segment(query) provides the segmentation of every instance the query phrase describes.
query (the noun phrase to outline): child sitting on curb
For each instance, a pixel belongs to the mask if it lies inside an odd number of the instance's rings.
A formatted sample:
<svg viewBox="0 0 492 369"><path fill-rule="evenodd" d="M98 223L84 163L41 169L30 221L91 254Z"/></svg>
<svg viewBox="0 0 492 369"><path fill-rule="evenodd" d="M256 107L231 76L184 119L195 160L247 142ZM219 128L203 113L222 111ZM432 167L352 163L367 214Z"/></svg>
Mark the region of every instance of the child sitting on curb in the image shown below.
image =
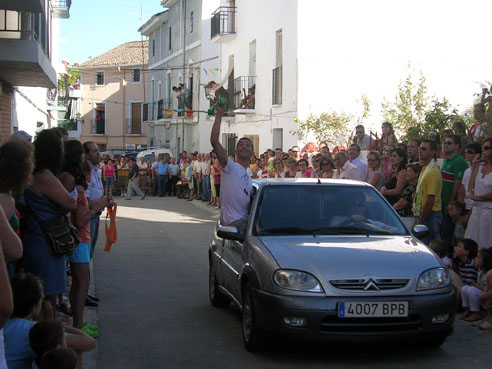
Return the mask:
<svg viewBox="0 0 492 369"><path fill-rule="evenodd" d="M40 279L31 273L19 272L11 280L11 285L14 303L14 310L11 318L6 324L4 329L5 349L5 355L7 363L9 369L22 369L30 367L33 362L37 358L29 343L29 331L37 322L32 320L39 316L43 299L43 288ZM65 329L66 334L65 339L68 347L72 348L80 352L89 351L95 348L95 341L90 337L78 329L67 327Z"/></svg>
<svg viewBox="0 0 492 369"><path fill-rule="evenodd" d="M483 317L480 312L480 298L486 287L486 283L488 274L492 274L491 270L492 268L492 256L488 249L483 249L478 252L478 254L475 260L475 266L481 269L477 283L473 283L465 286L461 289L461 294L463 305L465 312L459 318L469 322L474 322L479 320Z"/></svg>

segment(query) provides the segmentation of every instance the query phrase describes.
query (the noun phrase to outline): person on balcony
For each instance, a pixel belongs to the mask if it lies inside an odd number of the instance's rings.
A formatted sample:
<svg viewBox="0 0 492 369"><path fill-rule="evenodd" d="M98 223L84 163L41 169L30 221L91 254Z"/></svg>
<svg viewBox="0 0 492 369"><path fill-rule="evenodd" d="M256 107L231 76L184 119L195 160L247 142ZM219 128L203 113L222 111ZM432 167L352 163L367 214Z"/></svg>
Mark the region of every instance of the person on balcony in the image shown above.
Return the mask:
<svg viewBox="0 0 492 369"><path fill-rule="evenodd" d="M254 109L255 107L255 86L253 86L248 89L248 94L247 96L244 87L243 90L244 97L241 101L240 106L241 109Z"/></svg>

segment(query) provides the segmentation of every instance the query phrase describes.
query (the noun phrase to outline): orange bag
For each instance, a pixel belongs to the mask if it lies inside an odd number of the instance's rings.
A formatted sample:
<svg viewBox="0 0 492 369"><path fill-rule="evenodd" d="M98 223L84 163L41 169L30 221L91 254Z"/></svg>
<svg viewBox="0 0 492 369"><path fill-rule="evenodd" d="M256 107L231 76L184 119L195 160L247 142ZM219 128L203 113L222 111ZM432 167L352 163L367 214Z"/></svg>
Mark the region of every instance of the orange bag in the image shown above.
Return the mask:
<svg viewBox="0 0 492 369"><path fill-rule="evenodd" d="M117 233L116 222L115 224L117 206L116 204L111 208L107 208L107 211L105 225L106 242L105 246L104 251L110 251L112 244L117 242ZM109 215L110 220L109 227L107 220Z"/></svg>

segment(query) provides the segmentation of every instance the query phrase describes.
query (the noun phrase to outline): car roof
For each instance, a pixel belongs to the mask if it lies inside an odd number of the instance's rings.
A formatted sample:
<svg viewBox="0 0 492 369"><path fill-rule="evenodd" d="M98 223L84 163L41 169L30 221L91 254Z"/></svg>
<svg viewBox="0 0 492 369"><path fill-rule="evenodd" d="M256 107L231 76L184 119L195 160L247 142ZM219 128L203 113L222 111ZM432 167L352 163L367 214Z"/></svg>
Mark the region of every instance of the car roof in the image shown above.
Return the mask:
<svg viewBox="0 0 492 369"><path fill-rule="evenodd" d="M261 187L271 185L280 185L284 186L295 185L323 185L332 186L365 187L372 187L367 183L362 181L354 180L343 179L307 178L270 178L268 179L253 179L253 183Z"/></svg>

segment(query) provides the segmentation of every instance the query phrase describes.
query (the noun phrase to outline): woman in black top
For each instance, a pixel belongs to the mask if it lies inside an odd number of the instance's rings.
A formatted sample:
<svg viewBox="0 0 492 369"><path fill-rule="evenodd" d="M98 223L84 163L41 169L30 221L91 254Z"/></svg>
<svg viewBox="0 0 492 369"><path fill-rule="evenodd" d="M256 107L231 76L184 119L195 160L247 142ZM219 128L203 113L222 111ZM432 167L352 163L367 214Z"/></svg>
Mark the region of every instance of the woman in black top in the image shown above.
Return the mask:
<svg viewBox="0 0 492 369"><path fill-rule="evenodd" d="M390 153L390 163L392 170L392 172L385 184L381 189L381 192L392 206L399 200L401 193L405 187L407 182L406 177L406 172L405 168L407 160L406 158L406 154L403 150L399 148L394 148Z"/></svg>

